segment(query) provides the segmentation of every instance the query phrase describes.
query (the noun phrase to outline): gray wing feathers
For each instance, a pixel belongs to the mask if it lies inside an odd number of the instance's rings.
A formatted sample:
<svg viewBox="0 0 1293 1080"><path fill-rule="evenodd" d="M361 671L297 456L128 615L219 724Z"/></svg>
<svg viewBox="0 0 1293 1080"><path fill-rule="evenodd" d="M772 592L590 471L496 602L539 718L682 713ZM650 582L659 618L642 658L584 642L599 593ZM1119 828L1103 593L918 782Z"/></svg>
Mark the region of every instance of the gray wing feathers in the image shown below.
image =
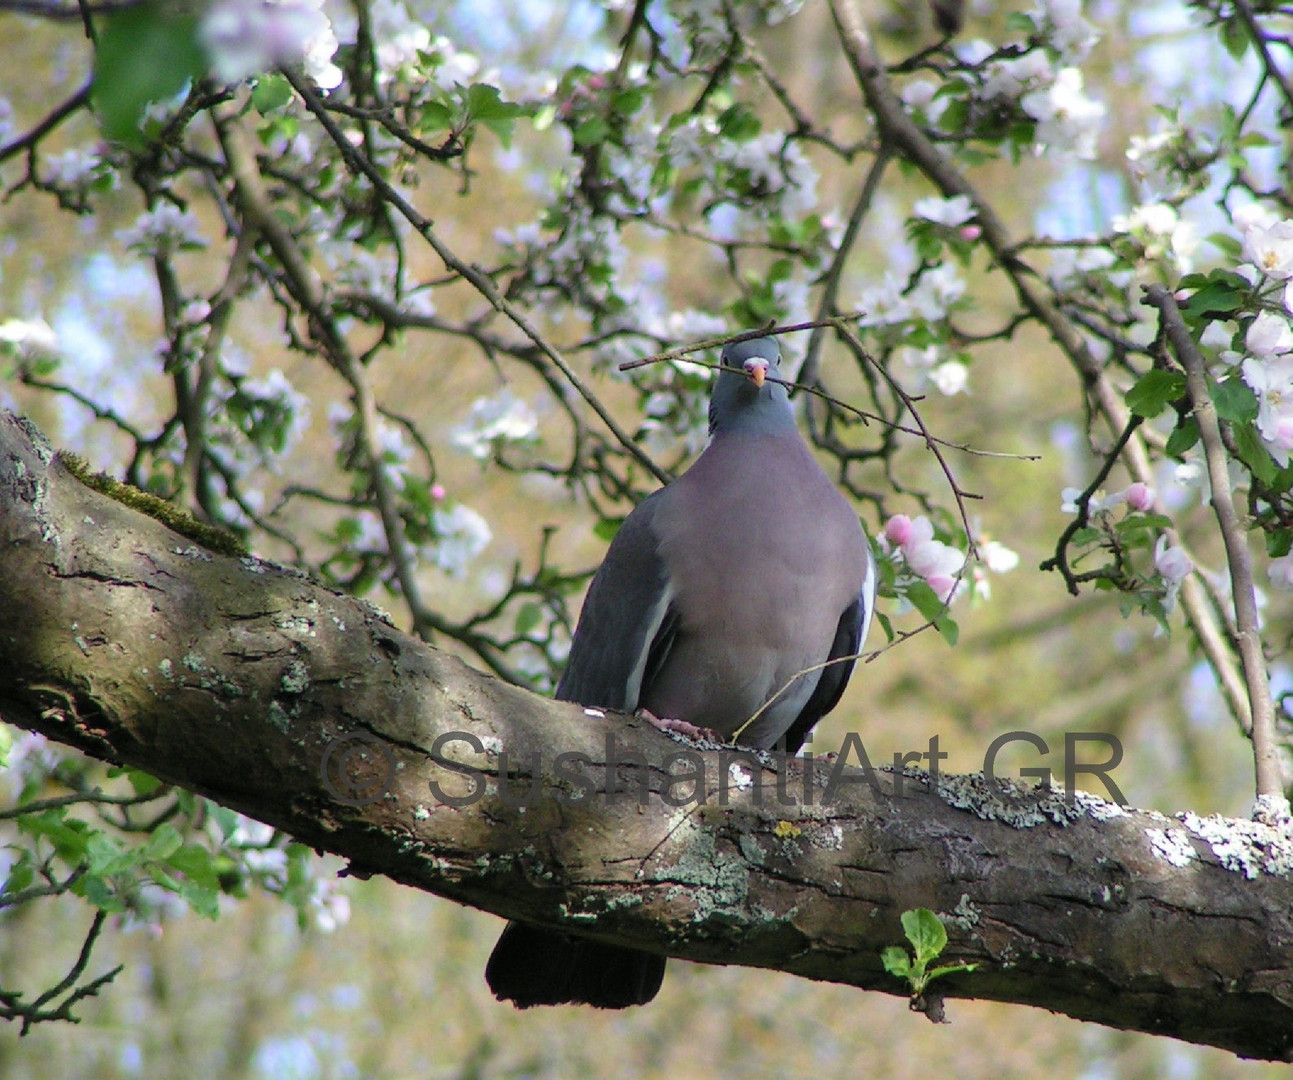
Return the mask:
<svg viewBox="0 0 1293 1080"><path fill-rule="evenodd" d="M630 514L615 537L590 586L573 639L568 663L556 691L556 698L592 706L630 711L638 707L642 684L649 662L659 665L659 650L652 649L669 615L671 588L652 523L668 488L649 496Z"/></svg>

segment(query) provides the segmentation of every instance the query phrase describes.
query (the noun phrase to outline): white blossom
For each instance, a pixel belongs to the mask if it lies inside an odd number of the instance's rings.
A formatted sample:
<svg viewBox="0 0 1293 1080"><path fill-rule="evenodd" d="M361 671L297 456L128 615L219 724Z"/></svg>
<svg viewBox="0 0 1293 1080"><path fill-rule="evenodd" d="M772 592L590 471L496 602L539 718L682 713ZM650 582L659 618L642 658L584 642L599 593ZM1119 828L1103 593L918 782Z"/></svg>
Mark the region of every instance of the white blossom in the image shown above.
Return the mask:
<svg viewBox="0 0 1293 1080"><path fill-rule="evenodd" d="M471 53L459 50L455 44L446 37L438 36L431 43L429 51L434 54L438 61L433 76L435 84L443 90L452 90L456 84L465 84L473 80L479 73L481 66L479 58Z"/></svg>
<svg viewBox="0 0 1293 1080"><path fill-rule="evenodd" d="M452 431L451 442L455 447L482 461L490 457L496 445L509 442L533 442L538 436L538 417L528 402L515 396L510 389L505 388L495 396L478 398L473 402L467 422Z"/></svg>
<svg viewBox="0 0 1293 1080"><path fill-rule="evenodd" d="M1254 225L1244 230L1242 253L1244 260L1253 265L1265 276L1274 280L1293 280L1293 220L1280 220L1266 227Z"/></svg>
<svg viewBox="0 0 1293 1080"><path fill-rule="evenodd" d="M987 540L978 545L980 554L987 568L995 573L1005 573L1014 569L1019 565L1020 557L1017 552L996 540Z"/></svg>
<svg viewBox="0 0 1293 1080"><path fill-rule="evenodd" d="M1104 105L1085 95L1081 70L1069 66L1057 72L1054 81L1049 85L1024 94L1019 103L1025 112L1037 121L1036 142L1044 146L1063 152L1070 152L1079 159L1090 160L1096 157L1096 140L1106 111Z"/></svg>
<svg viewBox="0 0 1293 1080"><path fill-rule="evenodd" d="M905 284L892 270L886 270L880 284L864 288L859 295L856 307L863 312L858 324L865 326L892 325L908 321L913 313L911 304L903 294Z"/></svg>
<svg viewBox="0 0 1293 1080"><path fill-rule="evenodd" d="M1135 206L1128 215L1115 215L1112 225L1115 231L1129 233L1143 244L1145 258L1152 260L1170 257L1181 270L1189 270L1191 259L1199 244L1198 230L1193 222L1181 220L1175 208L1166 202L1153 202Z"/></svg>
<svg viewBox="0 0 1293 1080"><path fill-rule="evenodd" d="M430 551L434 563L451 576L459 577L463 575L468 564L477 557L492 540L492 532L487 522L479 513L462 503L458 503L447 509L437 506L432 511L432 523L437 536Z"/></svg>
<svg viewBox="0 0 1293 1080"><path fill-rule="evenodd" d="M1288 465L1290 452L1293 448L1293 355L1282 355L1270 360L1245 359L1241 367L1243 380L1256 394L1259 404L1257 423L1258 430L1271 456L1284 468Z"/></svg>
<svg viewBox="0 0 1293 1080"><path fill-rule="evenodd" d="M1180 546L1168 546L1167 536L1160 536L1155 546L1155 569L1170 583L1178 584L1194 570L1193 563Z"/></svg>
<svg viewBox="0 0 1293 1080"><path fill-rule="evenodd" d="M137 217L133 226L116 232L117 238L128 248L146 256L170 253L178 249L204 247L208 244L201 231L197 219L191 212L183 210L171 203L163 201Z"/></svg>
<svg viewBox="0 0 1293 1080"><path fill-rule="evenodd" d="M44 158L46 181L54 185L80 189L94 179L96 172L103 164L103 160L95 150L86 148L73 148Z"/></svg>
<svg viewBox="0 0 1293 1080"><path fill-rule="evenodd" d="M937 97L938 84L928 79L918 78L909 82L902 87L900 94L902 102L909 110L921 112L930 123L936 123L945 111L949 103L949 99L945 97Z"/></svg>
<svg viewBox="0 0 1293 1080"><path fill-rule="evenodd" d="M1098 38L1095 28L1082 17L1082 0L1041 0L1034 12L1034 19L1047 43L1068 63L1078 63L1085 58Z"/></svg>
<svg viewBox="0 0 1293 1080"><path fill-rule="evenodd" d="M204 14L199 33L210 60L212 75L222 83L233 84L281 65L303 63L308 74L324 89L332 89L341 84L342 73L331 61L339 45L332 24L322 9L322 0L215 0Z"/></svg>
<svg viewBox="0 0 1293 1080"><path fill-rule="evenodd" d="M21 355L44 354L52 354L58 352L59 342L57 334L42 317L30 320L10 319L0 323L0 344L7 344Z"/></svg>
<svg viewBox="0 0 1293 1080"><path fill-rule="evenodd" d="M1263 309L1250 324L1245 336L1245 346L1254 357L1261 359L1270 359L1293 351L1293 328L1285 318Z"/></svg>
<svg viewBox="0 0 1293 1080"><path fill-rule="evenodd" d="M966 284L951 263L943 263L922 275L916 285L905 298L915 314L929 321L936 321L944 318L951 307L964 293Z"/></svg>
<svg viewBox="0 0 1293 1080"><path fill-rule="evenodd" d="M1288 554L1272 560L1267 569L1269 579L1274 587L1282 591L1293 591L1293 554Z"/></svg>
<svg viewBox="0 0 1293 1080"><path fill-rule="evenodd" d="M1042 50L1033 50L1021 56L995 61L988 70L988 76L984 83L981 93L986 100L1003 99L1018 100L1025 92L1038 87L1047 86L1054 80L1054 71L1050 60Z"/></svg>
<svg viewBox="0 0 1293 1080"><path fill-rule="evenodd" d="M379 83L386 84L402 69L417 62L419 52L427 51L431 43L430 32L426 27L411 18L404 3L399 0L372 0L369 10L369 22L377 65Z"/></svg>
<svg viewBox="0 0 1293 1080"><path fill-rule="evenodd" d="M962 194L946 199L935 196L918 199L913 206L913 215L949 227L954 227L965 223L975 216L975 210L968 195Z"/></svg>

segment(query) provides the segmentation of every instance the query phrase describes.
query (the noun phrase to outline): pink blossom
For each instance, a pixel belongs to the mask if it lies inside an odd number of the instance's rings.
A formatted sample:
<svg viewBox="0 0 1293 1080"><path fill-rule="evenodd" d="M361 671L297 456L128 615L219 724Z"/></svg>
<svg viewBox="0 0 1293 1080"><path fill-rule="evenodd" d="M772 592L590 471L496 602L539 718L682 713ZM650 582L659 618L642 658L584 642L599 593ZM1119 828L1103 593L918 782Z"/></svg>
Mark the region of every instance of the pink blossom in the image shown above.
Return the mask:
<svg viewBox="0 0 1293 1080"><path fill-rule="evenodd" d="M1147 512L1152 509L1155 497L1154 490L1142 482L1134 482L1123 493L1127 504L1132 510L1140 512Z"/></svg>
<svg viewBox="0 0 1293 1080"><path fill-rule="evenodd" d="M908 564L914 573L923 578L932 585L934 579L953 576L959 573L965 561L964 553L938 540L930 539L918 545L912 545L903 548Z"/></svg>
<svg viewBox="0 0 1293 1080"><path fill-rule="evenodd" d="M931 587L939 599L945 603L949 601L959 582L955 577L944 575L938 575L926 579L926 583Z"/></svg>
<svg viewBox="0 0 1293 1080"><path fill-rule="evenodd" d="M912 520L906 515L899 514L891 517L884 526L883 535L892 544L900 546L906 543L911 534L912 526Z"/></svg>

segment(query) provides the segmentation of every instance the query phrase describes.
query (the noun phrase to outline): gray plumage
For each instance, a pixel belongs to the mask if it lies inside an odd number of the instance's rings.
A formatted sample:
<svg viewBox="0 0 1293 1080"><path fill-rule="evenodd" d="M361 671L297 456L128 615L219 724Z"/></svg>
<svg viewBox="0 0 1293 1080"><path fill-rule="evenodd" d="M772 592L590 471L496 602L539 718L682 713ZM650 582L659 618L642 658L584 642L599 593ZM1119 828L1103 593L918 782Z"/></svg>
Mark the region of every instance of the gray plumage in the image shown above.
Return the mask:
<svg viewBox="0 0 1293 1080"><path fill-rule="evenodd" d="M557 698L628 712L644 707L659 718L682 720L754 747L798 750L810 728L838 702L853 669L853 659L818 666L859 652L871 619L875 592L874 560L855 512L818 465L796 428L786 388L778 382L780 352L774 338L759 338L726 347L709 406L711 443L682 478L646 498L626 519L589 588ZM614 1008L651 1000L663 975L664 958L512 923L499 941L486 972L493 992L522 1006L573 1001Z"/></svg>

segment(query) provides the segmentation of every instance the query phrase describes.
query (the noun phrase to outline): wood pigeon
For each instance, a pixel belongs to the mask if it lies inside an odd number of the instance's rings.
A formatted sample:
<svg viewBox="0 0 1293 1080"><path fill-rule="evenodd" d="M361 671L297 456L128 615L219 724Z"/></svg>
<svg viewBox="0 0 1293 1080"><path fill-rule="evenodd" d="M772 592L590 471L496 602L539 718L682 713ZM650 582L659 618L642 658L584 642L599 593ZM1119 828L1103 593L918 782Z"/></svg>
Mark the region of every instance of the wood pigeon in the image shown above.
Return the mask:
<svg viewBox="0 0 1293 1080"><path fill-rule="evenodd" d="M556 694L558 699L687 722L756 748L800 749L812 725L838 704L873 616L876 577L873 557L855 511L822 470L796 428L786 388L779 379L780 351L774 338L758 338L726 346L709 407L710 444L682 477L644 499L624 521L591 583ZM485 977L496 997L524 1006L581 1002L610 1009L650 1002L662 983L666 958L512 921L489 959Z"/></svg>

